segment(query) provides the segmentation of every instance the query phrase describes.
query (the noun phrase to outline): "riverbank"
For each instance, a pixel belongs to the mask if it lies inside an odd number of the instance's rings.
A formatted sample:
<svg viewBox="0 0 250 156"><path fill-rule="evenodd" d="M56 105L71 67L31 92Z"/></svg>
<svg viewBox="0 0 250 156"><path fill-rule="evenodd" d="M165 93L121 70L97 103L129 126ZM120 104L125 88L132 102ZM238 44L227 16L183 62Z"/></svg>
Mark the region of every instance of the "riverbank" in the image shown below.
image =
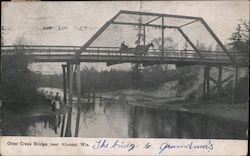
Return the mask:
<svg viewBox="0 0 250 156"><path fill-rule="evenodd" d="M150 102L138 103L136 102L130 103L131 105L159 109L171 110L176 111L190 112L191 113L205 115L214 117L218 117L237 121L242 122L246 122L247 124L248 120L249 113L248 111L249 107L247 103L236 104L232 105L231 103L223 103L214 101L210 101L204 102L203 101L197 102L186 101L176 102L171 103L161 101L160 103L156 101L154 102Z"/></svg>
<svg viewBox="0 0 250 156"><path fill-rule="evenodd" d="M125 96L128 104L130 105L142 107L146 107L156 109L160 109L178 111L189 112L191 113L205 115L213 117L218 117L237 121L242 122L248 122L249 110L249 103L232 104L228 102L224 101L220 102L215 100L205 101L200 100L198 99L192 100L188 100L184 97L172 97L154 96L154 94L152 94L145 92L137 90L121 90L119 91L101 94L106 98L109 98L119 100L119 97L124 96Z"/></svg>

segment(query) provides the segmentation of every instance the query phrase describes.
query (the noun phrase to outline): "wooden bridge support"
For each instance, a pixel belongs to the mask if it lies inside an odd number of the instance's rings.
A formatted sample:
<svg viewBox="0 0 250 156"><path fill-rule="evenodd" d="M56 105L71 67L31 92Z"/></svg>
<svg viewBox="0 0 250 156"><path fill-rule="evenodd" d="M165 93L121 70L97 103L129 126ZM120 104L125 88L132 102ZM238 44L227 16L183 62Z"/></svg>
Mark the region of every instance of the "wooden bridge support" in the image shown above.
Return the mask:
<svg viewBox="0 0 250 156"><path fill-rule="evenodd" d="M67 104L67 100L66 95L67 97L66 88L67 84L65 83L67 83L67 79L66 70L67 66L66 65L62 65L63 75L63 94L64 92L63 101L65 106ZM65 123L65 119L66 115L64 113L63 116L61 129L61 132L60 137L64 137L64 131Z"/></svg>
<svg viewBox="0 0 250 156"><path fill-rule="evenodd" d="M64 104L67 104L67 73L66 75L67 69L67 65L62 65L63 75L63 100Z"/></svg>
<svg viewBox="0 0 250 156"><path fill-rule="evenodd" d="M79 61L76 65L76 82L77 86L76 84L77 90L77 108L78 110L76 122L75 135L75 137L78 137L79 128L80 122L81 110L80 112L81 107L80 109L81 103L81 78L80 67L80 63Z"/></svg>
<svg viewBox="0 0 250 156"><path fill-rule="evenodd" d="M213 94L214 96L214 92L216 92L216 95L219 97L224 93L222 84L223 85L226 81L227 82L232 78L233 78L232 95L232 104L235 104L237 100L236 99L236 94L238 89L239 73L239 68L237 67L233 67L233 74L229 76L223 80L222 79L222 75L223 73L222 68L223 70L222 66L218 66L218 79L214 78L210 75L210 67L206 67L208 66L204 67L204 73L203 90L203 99L205 100L209 99ZM211 86L210 81L211 83L212 82L216 85L212 87Z"/></svg>
<svg viewBox="0 0 250 156"><path fill-rule="evenodd" d="M203 99L208 99L209 97L210 86L209 77L209 73L210 67L204 67L204 74L203 89Z"/></svg>
<svg viewBox="0 0 250 156"><path fill-rule="evenodd" d="M73 64L72 64L68 62L67 63L67 67L68 83L68 98L69 104L68 102L69 109L68 113L67 124L66 128L65 137L70 137L72 136L71 129L72 125L71 127L72 123L71 125L72 109L72 105L73 89Z"/></svg>
<svg viewBox="0 0 250 156"><path fill-rule="evenodd" d="M237 85L239 78L238 79L239 74L238 71L239 73L239 68L238 67L234 67L233 72L233 79L232 94L232 104L235 104L237 100L236 101L236 97L237 87L238 89Z"/></svg>
<svg viewBox="0 0 250 156"><path fill-rule="evenodd" d="M212 77L210 74L210 69L212 68L208 67L204 67L204 74L203 91L203 99L209 99L212 94L212 92L216 91L217 96L221 96L219 95L223 92L222 85L224 82L228 81L230 77L225 79L225 80L222 81L222 66L218 66L218 77L217 79ZM211 87L211 83L209 82L212 82L216 85L213 87Z"/></svg>
<svg viewBox="0 0 250 156"><path fill-rule="evenodd" d="M74 70L73 72L74 65L70 62L67 62L67 66L65 65L61 66L63 67L63 79L64 97L64 103L68 105L69 109L67 117L67 123L65 133L65 137L71 137L72 135L71 129L72 125L72 116L73 98L73 85L74 77L76 75L77 99L77 107L78 111L77 115L76 124L75 135L73 136L77 137L78 136L80 121L80 115L81 95L81 79L80 66L80 62L78 62L75 66L76 66L76 71L75 75L74 76ZM68 104L67 101L67 97L66 99L67 93L67 87L68 89ZM61 136L63 136L63 131L62 129ZM66 70L67 68L67 72Z"/></svg>
<svg viewBox="0 0 250 156"><path fill-rule="evenodd" d="M218 76L217 89L217 90L219 94L222 90L222 86L221 82L222 78L222 66L219 66L218 69Z"/></svg>

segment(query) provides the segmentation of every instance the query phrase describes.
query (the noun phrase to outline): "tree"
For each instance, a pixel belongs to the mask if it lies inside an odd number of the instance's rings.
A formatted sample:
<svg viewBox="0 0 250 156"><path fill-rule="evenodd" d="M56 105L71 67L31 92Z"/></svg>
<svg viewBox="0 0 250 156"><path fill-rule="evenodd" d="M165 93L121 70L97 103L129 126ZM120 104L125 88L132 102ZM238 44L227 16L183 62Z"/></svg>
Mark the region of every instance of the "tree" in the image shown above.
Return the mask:
<svg viewBox="0 0 250 156"><path fill-rule="evenodd" d="M165 42L164 46L164 50L172 50L176 49L177 45L178 44L175 44L173 39L170 37L166 37L168 38L164 38L164 44ZM157 46L156 47L161 53L162 49L162 39L160 38L156 38L151 41Z"/></svg>
<svg viewBox="0 0 250 156"><path fill-rule="evenodd" d="M175 50L177 48L177 44L175 44L173 39L171 37L168 37L163 39L164 41L164 51L168 51ZM162 38L160 37L158 38L156 38L152 40L152 41L155 46L159 51L160 53L162 50ZM164 70L168 70L169 68L169 64L162 65L160 64L161 65L156 65L155 64L154 69L162 71ZM173 53L172 54L168 54L170 57L170 55L174 55Z"/></svg>
<svg viewBox="0 0 250 156"><path fill-rule="evenodd" d="M234 33L232 33L231 37L229 39L231 42L229 44L231 47L232 51L237 52L245 52L249 53L249 34L250 30L249 26L249 22L248 22L245 20L241 19L239 24L237 26Z"/></svg>
<svg viewBox="0 0 250 156"><path fill-rule="evenodd" d="M207 48L204 43L203 43L198 40L197 39L196 45L197 49L202 51L203 50L207 50Z"/></svg>
<svg viewBox="0 0 250 156"><path fill-rule="evenodd" d="M3 101L11 101L11 103L8 103L8 108L13 108L11 109L19 108L25 105L31 104L31 100L35 97L37 96L36 91L38 87L38 78L35 73L30 70L30 63L31 55L27 55L27 51L24 49L23 44L23 38L19 38L21 39L18 39L15 46L16 46L11 55L6 55L2 56L2 91Z"/></svg>
<svg viewBox="0 0 250 156"><path fill-rule="evenodd" d="M235 30L235 33L234 31L229 39L231 41L228 45L230 46L230 50L233 52L236 52L248 54L248 58L249 56L249 35L250 29L249 24L250 23L245 20L241 19ZM249 93L249 87L248 89L249 83L249 78L247 75L246 77L240 78L240 79L237 86L237 91L235 96L237 100L237 102L246 102L246 99L248 99ZM232 92L232 90L230 91L229 89L229 92ZM243 56L241 57L245 57L247 56Z"/></svg>
<svg viewBox="0 0 250 156"><path fill-rule="evenodd" d="M140 88L142 84L143 79L143 75L140 70L141 65L137 63L136 63L132 65L131 70L131 74L130 72L133 82L134 83L132 83L135 88Z"/></svg>

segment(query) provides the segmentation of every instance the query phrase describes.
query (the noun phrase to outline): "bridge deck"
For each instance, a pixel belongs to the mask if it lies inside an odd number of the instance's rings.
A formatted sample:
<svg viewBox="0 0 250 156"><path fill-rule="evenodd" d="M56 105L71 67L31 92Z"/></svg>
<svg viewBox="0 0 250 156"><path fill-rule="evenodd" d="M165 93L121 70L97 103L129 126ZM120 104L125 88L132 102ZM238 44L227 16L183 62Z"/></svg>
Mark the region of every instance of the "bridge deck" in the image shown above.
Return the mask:
<svg viewBox="0 0 250 156"><path fill-rule="evenodd" d="M155 49L151 49L144 55L136 55L133 51L129 50L125 51L120 51L118 47L90 47L84 50L78 58L79 61L84 62L98 62L121 63L134 63L157 64L161 63L176 64L181 64L185 65L194 64L219 65L232 65L232 62L225 53L216 51L199 51L205 59L201 59L193 50L170 50L162 52L159 52ZM75 53L80 50L80 46L23 46L18 48L18 50L25 50L25 53L32 56L32 62L64 62L73 60L76 56ZM239 66L248 66L248 55L243 53L232 53ZM11 46L2 46L1 51L2 55L7 56L12 54L17 51L17 47Z"/></svg>

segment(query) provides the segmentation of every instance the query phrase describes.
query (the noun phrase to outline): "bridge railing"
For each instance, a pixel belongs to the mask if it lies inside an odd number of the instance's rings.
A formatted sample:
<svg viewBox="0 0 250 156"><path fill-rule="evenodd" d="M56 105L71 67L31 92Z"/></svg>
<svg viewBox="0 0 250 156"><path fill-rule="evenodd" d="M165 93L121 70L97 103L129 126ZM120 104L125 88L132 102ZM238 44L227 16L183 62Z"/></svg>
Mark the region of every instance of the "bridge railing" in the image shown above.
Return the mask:
<svg viewBox="0 0 250 156"><path fill-rule="evenodd" d="M130 50L123 50L123 51L118 47L88 47L86 50L81 53L81 55L96 56L122 56L127 57L131 56L136 57L141 57L145 58L149 57L166 58L180 58L184 60L185 59L200 59L199 55L193 50L168 50L168 49L163 52L156 51L158 50L156 49L151 49L146 53L141 55L137 53L136 55L135 50L134 52L135 48L130 48ZM25 54L40 55L73 55L78 51L80 50L81 46L38 46L35 45L31 46L2 46L1 49L1 53L5 55L10 55L17 51L18 49L25 50ZM200 51L201 55L206 59L211 60L229 60L229 58L226 53L225 53L221 51ZM238 52L232 52L229 54L238 61L248 60L249 56L249 54L248 53Z"/></svg>
<svg viewBox="0 0 250 156"><path fill-rule="evenodd" d="M1 49L2 54L3 54L7 55L12 54L18 51L19 50L25 50L25 54L42 55L59 55L66 54L71 55L78 51L81 47L82 46L43 46L37 45L39 46L33 45L31 46L2 46Z"/></svg>

